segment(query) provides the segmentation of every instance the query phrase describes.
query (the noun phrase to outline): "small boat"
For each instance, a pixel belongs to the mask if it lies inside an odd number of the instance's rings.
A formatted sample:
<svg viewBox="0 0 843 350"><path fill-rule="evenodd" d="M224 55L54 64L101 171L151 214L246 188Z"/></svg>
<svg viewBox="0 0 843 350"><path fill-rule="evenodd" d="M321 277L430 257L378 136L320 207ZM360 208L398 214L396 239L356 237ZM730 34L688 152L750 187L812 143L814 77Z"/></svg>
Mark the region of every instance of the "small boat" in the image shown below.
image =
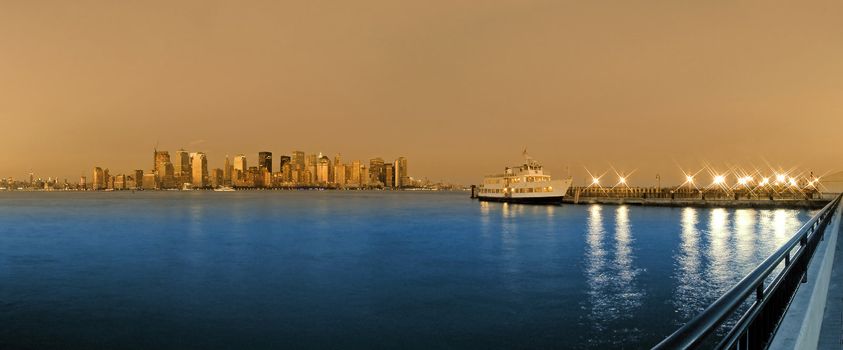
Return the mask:
<svg viewBox="0 0 843 350"><path fill-rule="evenodd" d="M222 186L224 187L214 188L213 191L220 192L231 192L236 191L234 188L226 186Z"/></svg>
<svg viewBox="0 0 843 350"><path fill-rule="evenodd" d="M486 176L482 184L477 190L476 197L482 201L492 201L518 203L561 203L572 183L572 179L552 180L550 174L544 173L542 165L527 155L524 151L525 164L515 167L506 167L504 174Z"/></svg>

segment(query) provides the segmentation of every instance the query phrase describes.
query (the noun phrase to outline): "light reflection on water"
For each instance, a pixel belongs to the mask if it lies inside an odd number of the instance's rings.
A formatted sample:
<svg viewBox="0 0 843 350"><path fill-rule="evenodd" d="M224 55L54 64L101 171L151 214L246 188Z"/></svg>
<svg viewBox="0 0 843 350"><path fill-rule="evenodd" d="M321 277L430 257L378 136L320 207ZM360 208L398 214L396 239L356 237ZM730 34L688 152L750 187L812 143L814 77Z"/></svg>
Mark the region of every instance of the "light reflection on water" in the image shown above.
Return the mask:
<svg viewBox="0 0 843 350"><path fill-rule="evenodd" d="M792 236L802 224L798 210L777 209L773 210L740 209L730 210L721 208L711 209L684 208L682 212L681 227L681 242L674 259L676 263L675 277L676 281L675 297L672 302L680 318L676 324L682 324L681 320L693 317L726 291ZM707 212L708 221L700 223L699 217Z"/></svg>
<svg viewBox="0 0 843 350"><path fill-rule="evenodd" d="M666 282L665 278L671 278L673 288L668 300L675 314L670 316L674 326L680 325L697 314L731 287L768 255L788 240L806 218L800 216L801 211L784 209L770 210L713 208L690 208L673 209L679 216L676 231L677 243L674 248L669 276L652 276L660 284ZM637 209L627 206L608 206L592 205L587 208L583 273L586 279L587 299L581 303L585 311L585 323L596 332L609 332L605 338L588 339L589 346L598 347L637 343L641 335L641 320L648 321L643 315L647 313L645 303L651 286L641 283L641 276L648 271L639 265L643 246L637 242L638 235L647 233L648 226L635 227L636 213L645 219L654 208ZM647 244L665 244L649 236ZM673 237L668 234L666 241Z"/></svg>
<svg viewBox="0 0 843 350"><path fill-rule="evenodd" d="M640 305L645 292L637 283L636 278L641 270L635 266L635 255L629 215L629 208L625 206L607 207L592 205L589 210L586 258L587 264L585 273L589 289L589 321L595 329L602 331L607 330L613 322L623 319L630 319ZM613 218L604 219L602 211L607 209L613 211ZM608 233L605 226L613 226L613 232ZM634 330L622 329L621 332L634 332ZM614 220L614 225L610 224L609 220Z"/></svg>
<svg viewBox="0 0 843 350"><path fill-rule="evenodd" d="M697 228L698 220L698 211L694 208L685 208L682 210L681 225L681 242L679 248L679 253L675 258L677 265L676 278L682 282L678 284L675 295L674 306L682 318L686 319L692 317L704 308L703 301L698 295L699 291L703 289L704 280L702 275L701 266L700 239L700 234Z"/></svg>

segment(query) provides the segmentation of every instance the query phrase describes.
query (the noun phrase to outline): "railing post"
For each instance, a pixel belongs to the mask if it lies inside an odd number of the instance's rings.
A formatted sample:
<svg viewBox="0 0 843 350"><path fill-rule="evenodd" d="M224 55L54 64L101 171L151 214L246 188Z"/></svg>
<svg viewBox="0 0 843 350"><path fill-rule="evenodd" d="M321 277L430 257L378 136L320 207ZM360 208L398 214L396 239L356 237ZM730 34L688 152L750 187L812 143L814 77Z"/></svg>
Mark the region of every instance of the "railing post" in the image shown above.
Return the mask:
<svg viewBox="0 0 843 350"><path fill-rule="evenodd" d="M762 301L764 297L764 284L762 281L756 288L756 297L758 301Z"/></svg>

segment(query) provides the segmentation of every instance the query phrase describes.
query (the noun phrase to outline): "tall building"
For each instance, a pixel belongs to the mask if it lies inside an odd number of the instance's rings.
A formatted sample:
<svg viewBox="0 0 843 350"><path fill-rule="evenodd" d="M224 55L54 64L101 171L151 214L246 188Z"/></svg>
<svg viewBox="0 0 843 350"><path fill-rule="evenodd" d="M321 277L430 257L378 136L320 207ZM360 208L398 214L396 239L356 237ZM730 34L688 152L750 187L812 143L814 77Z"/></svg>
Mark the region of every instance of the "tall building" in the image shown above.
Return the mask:
<svg viewBox="0 0 843 350"><path fill-rule="evenodd" d="M311 185L317 181L317 171L318 159L321 158L321 153L320 155L314 154L309 154L305 156L305 173L310 175L306 175L306 184Z"/></svg>
<svg viewBox="0 0 843 350"><path fill-rule="evenodd" d="M361 172L360 174L361 162L358 160L354 160L351 165L350 183L354 186L359 186L361 183L361 176L360 178Z"/></svg>
<svg viewBox="0 0 843 350"><path fill-rule="evenodd" d="M248 169L247 164L246 156L242 154L238 154L234 159L234 164L233 166L234 170L241 170L239 171L244 172Z"/></svg>
<svg viewBox="0 0 843 350"><path fill-rule="evenodd" d="M326 184L330 181L329 177L330 159L324 156L318 159L316 175L316 182L320 184Z"/></svg>
<svg viewBox="0 0 843 350"><path fill-rule="evenodd" d="M291 157L283 155L279 157L279 170L282 174L282 178L284 182L289 181L289 174L291 161Z"/></svg>
<svg viewBox="0 0 843 350"><path fill-rule="evenodd" d="M272 153L270 152L265 151L263 152L259 152L258 156L258 160L259 164L258 165L260 170L266 169L267 171L271 173L272 171Z"/></svg>
<svg viewBox="0 0 843 350"><path fill-rule="evenodd" d="M223 169L216 168L211 171L210 178L210 186L215 188L218 187L223 186L223 181L224 173Z"/></svg>
<svg viewBox="0 0 843 350"><path fill-rule="evenodd" d="M237 180L242 180L243 177L248 168L247 169L247 165L246 156L241 153L234 158L234 162L232 174L232 181Z"/></svg>
<svg viewBox="0 0 843 350"><path fill-rule="evenodd" d="M109 169L107 168L105 169L104 169L102 174L104 175L102 176L103 182L102 186L103 185L101 189L105 189L110 188L109 186L111 182L111 177L109 173Z"/></svg>
<svg viewBox="0 0 843 350"><path fill-rule="evenodd" d="M79 184L79 188L85 190L83 189L87 189L87 179L85 176L81 176L80 179Z"/></svg>
<svg viewBox="0 0 843 350"><path fill-rule="evenodd" d="M361 175L360 180L360 185L363 187L367 187L369 186L369 182L370 176L369 169L365 165L361 165L360 171Z"/></svg>
<svg viewBox="0 0 843 350"><path fill-rule="evenodd" d="M385 177L384 186L387 188L393 188L394 186L394 175L393 164L386 164L385 167Z"/></svg>
<svg viewBox="0 0 843 350"><path fill-rule="evenodd" d="M158 181L156 175L153 173L144 173L141 182L141 187L146 190L150 190L158 188L157 185Z"/></svg>
<svg viewBox="0 0 843 350"><path fill-rule="evenodd" d="M222 184L225 185L229 185L231 184L233 167L232 166L228 155L226 155L225 162L223 170L223 175Z"/></svg>
<svg viewBox="0 0 843 350"><path fill-rule="evenodd" d="M155 161L154 174L158 177L159 187L164 188L171 188L175 186L174 167L170 160L170 154L166 151L159 151L155 150L154 155L155 153L154 163Z"/></svg>
<svg viewBox="0 0 843 350"><path fill-rule="evenodd" d="M174 164L174 172L175 176L180 178L180 182L183 182L191 177L192 171L190 167L190 157L188 151L181 149L176 152L176 158Z"/></svg>
<svg viewBox="0 0 843 350"><path fill-rule="evenodd" d="M280 181L285 183L291 181L291 157L283 155L279 157L279 170L281 174L281 178Z"/></svg>
<svg viewBox="0 0 843 350"><path fill-rule="evenodd" d="M246 187L261 187L263 180L263 176L260 172L258 166L251 166L246 170L244 178L245 178L245 183Z"/></svg>
<svg viewBox="0 0 843 350"><path fill-rule="evenodd" d="M301 151L292 151L291 156L291 161L294 166L298 165L302 170L305 169L306 164L305 163L305 153Z"/></svg>
<svg viewBox="0 0 843 350"><path fill-rule="evenodd" d="M114 176L114 180L113 189L118 190L122 190L126 189L126 176L122 174L121 174Z"/></svg>
<svg viewBox="0 0 843 350"><path fill-rule="evenodd" d="M346 166L342 164L339 164L335 166L334 174L335 178L334 177L334 182L341 186L345 185L346 181Z"/></svg>
<svg viewBox="0 0 843 350"><path fill-rule="evenodd" d="M399 157L395 162L394 170L395 176L394 174L395 180L395 187L405 187L409 186L409 179L407 167L407 159L404 157Z"/></svg>
<svg viewBox="0 0 843 350"><path fill-rule="evenodd" d="M380 182L381 184L385 184L385 169L384 164L385 164L383 159L379 157L370 159L369 166L369 170L371 178L375 181L372 182Z"/></svg>
<svg viewBox="0 0 843 350"><path fill-rule="evenodd" d="M273 183L273 178L272 173L267 170L266 168L263 168L259 170L260 173L262 178L261 183L265 188L272 188L274 184Z"/></svg>
<svg viewBox="0 0 843 350"><path fill-rule="evenodd" d="M104 177L103 179L104 174L103 169L99 167L95 167L93 171L91 188L94 190L99 190L104 189Z"/></svg>
<svg viewBox="0 0 843 350"><path fill-rule="evenodd" d="M208 179L209 175L208 171L206 155L202 152L193 153L192 160L192 164L193 176L192 183L194 187L203 188L209 186Z"/></svg>
<svg viewBox="0 0 843 350"><path fill-rule="evenodd" d="M143 186L144 174L143 170L134 170L135 187L138 188L142 188Z"/></svg>

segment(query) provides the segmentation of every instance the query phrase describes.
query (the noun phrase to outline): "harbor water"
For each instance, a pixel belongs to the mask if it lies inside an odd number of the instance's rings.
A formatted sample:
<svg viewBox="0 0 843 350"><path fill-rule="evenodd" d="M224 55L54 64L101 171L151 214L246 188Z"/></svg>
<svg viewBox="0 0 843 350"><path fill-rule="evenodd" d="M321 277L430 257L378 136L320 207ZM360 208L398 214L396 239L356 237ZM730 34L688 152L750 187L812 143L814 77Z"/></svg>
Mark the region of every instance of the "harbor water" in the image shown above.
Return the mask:
<svg viewBox="0 0 843 350"><path fill-rule="evenodd" d="M349 191L262 191L228 192L88 192L72 193L0 192L0 348L28 349L108 348L211 349L244 348L418 348L649 348L704 308L785 241L809 218L813 211L797 209L664 208L621 205L518 205L470 201L467 193Z"/></svg>

